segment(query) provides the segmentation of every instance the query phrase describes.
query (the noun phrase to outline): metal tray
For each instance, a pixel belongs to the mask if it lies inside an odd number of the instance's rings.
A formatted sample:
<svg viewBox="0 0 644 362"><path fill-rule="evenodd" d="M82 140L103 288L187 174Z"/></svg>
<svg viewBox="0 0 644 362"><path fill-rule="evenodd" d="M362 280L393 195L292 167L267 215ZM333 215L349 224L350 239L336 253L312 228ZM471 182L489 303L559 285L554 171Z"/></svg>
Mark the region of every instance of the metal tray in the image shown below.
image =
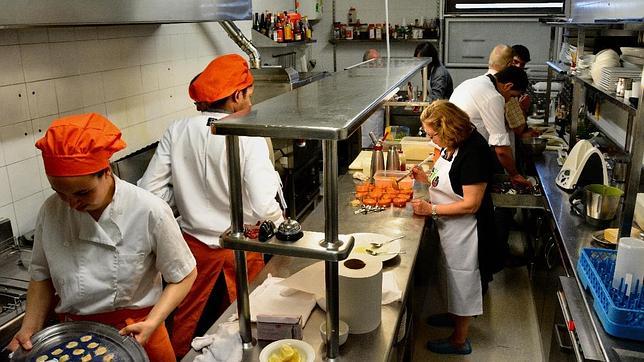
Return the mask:
<svg viewBox="0 0 644 362"><path fill-rule="evenodd" d="M68 355L70 362L79 361L89 353L92 357L91 361L102 361L106 355L113 354L113 361L136 361L149 362L148 357L142 346L132 337L119 335L118 330L105 324L93 322L81 321L77 322L67 322L51 326L40 331L32 336L33 349L26 351L19 348L13 355L11 361L35 361L38 357L47 355L49 360L59 359L63 355ZM107 352L99 356L95 354L99 347L90 348L89 344L93 342L107 348ZM82 349L86 352L79 355L72 354L75 349ZM93 338L83 343L79 338L89 335ZM77 346L69 348L65 345L73 341L78 342ZM61 353L56 356L51 355L57 349L62 349Z"/></svg>

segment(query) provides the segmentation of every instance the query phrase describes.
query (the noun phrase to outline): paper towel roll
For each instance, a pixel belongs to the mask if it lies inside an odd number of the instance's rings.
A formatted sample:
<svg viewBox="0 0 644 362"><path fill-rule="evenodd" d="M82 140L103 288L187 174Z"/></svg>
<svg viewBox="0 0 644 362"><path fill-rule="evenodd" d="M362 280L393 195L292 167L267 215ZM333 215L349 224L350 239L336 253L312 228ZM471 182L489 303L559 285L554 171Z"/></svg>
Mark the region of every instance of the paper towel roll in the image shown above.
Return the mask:
<svg viewBox="0 0 644 362"><path fill-rule="evenodd" d="M339 263L339 301L340 319L346 322L349 326L349 333L354 334L367 333L377 328L381 321L382 277L382 262L360 257L353 257Z"/></svg>

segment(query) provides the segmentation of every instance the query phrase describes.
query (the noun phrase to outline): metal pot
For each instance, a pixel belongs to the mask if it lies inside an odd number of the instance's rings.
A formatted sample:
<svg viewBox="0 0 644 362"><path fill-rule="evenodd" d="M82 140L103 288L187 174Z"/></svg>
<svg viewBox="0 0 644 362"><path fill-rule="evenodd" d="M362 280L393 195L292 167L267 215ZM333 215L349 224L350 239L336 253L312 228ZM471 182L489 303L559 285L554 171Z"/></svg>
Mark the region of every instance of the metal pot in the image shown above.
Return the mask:
<svg viewBox="0 0 644 362"><path fill-rule="evenodd" d="M579 215L584 217L587 223L594 226L603 227L607 226L615 217L620 204L623 191L615 187L598 184L590 184L572 194L570 200L572 209Z"/></svg>
<svg viewBox="0 0 644 362"><path fill-rule="evenodd" d="M529 152L532 155L541 155L546 148L548 141L547 139L536 137L530 138L522 138L522 142L524 146Z"/></svg>

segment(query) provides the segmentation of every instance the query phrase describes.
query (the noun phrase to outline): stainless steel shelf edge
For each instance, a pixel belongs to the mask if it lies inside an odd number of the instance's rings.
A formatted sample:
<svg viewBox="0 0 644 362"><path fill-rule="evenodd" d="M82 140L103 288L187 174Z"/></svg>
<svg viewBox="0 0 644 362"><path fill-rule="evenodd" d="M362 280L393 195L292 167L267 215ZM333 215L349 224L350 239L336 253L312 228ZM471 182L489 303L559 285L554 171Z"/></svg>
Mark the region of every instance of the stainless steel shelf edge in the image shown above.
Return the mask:
<svg viewBox="0 0 644 362"><path fill-rule="evenodd" d="M604 99L606 99L612 103L620 107L626 111L631 115L635 114L638 108L633 107L629 104L625 103L623 98L617 97L615 94L609 93L595 85L591 80L586 79L573 75L573 78L577 81L594 90L602 94Z"/></svg>
<svg viewBox="0 0 644 362"><path fill-rule="evenodd" d="M329 77L270 99L253 106L250 112L233 114L215 123L213 127L214 133L224 135L257 136L281 138L333 140L347 139L373 111L376 107L380 106L393 91L429 63L430 59L414 58L390 58L368 63L362 66L336 73Z"/></svg>
<svg viewBox="0 0 644 362"><path fill-rule="evenodd" d="M261 48L272 48L295 47L303 47L314 44L318 40L311 40L307 41L303 40L302 41L286 42L279 43L274 41L268 37L261 33L251 28L251 34L252 42L256 47Z"/></svg>
<svg viewBox="0 0 644 362"><path fill-rule="evenodd" d="M252 251L276 255L281 255L331 261L340 261L346 259L354 246L354 237L350 235L339 235L338 237L342 244L335 249L328 249L320 244L325 238L324 232L316 232L304 231L304 235L300 240L293 242L286 242L273 238L265 242L247 238L239 239L231 236L229 231L221 235L222 246L226 248L238 250Z"/></svg>
<svg viewBox="0 0 644 362"><path fill-rule="evenodd" d="M362 43L386 43L385 39L377 40L379 39L354 39L350 40L344 39L329 39L329 43L334 44L339 44ZM390 43L416 43L414 44L425 42L435 43L439 43L440 39L433 38L423 39L396 39L390 38Z"/></svg>
<svg viewBox="0 0 644 362"><path fill-rule="evenodd" d="M590 113L586 113L586 118L596 127L609 139L617 146L619 146L623 150L625 150L626 130L621 129L619 126L613 123L609 120L602 118L596 119L596 117ZM609 122L612 126L608 126Z"/></svg>
<svg viewBox="0 0 644 362"><path fill-rule="evenodd" d="M548 67L552 69L558 73L562 75L567 75L570 67L560 62L548 61L546 63Z"/></svg>

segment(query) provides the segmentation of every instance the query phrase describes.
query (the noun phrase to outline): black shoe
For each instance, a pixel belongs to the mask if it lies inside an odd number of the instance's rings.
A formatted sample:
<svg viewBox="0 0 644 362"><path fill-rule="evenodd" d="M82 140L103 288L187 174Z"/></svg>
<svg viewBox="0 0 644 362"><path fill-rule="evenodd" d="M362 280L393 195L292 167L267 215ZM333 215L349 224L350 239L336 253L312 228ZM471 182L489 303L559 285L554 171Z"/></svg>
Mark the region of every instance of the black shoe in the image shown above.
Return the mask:
<svg viewBox="0 0 644 362"><path fill-rule="evenodd" d="M442 354L449 354L466 355L472 353L472 346L468 338L463 345L458 347L451 344L449 339L442 339L440 340L432 340L428 341L426 347L431 351L435 353Z"/></svg>
<svg viewBox="0 0 644 362"><path fill-rule="evenodd" d="M452 317L449 313L440 313L442 314L437 314L431 315L427 318L426 323L431 326L440 327L454 327L454 321Z"/></svg>

